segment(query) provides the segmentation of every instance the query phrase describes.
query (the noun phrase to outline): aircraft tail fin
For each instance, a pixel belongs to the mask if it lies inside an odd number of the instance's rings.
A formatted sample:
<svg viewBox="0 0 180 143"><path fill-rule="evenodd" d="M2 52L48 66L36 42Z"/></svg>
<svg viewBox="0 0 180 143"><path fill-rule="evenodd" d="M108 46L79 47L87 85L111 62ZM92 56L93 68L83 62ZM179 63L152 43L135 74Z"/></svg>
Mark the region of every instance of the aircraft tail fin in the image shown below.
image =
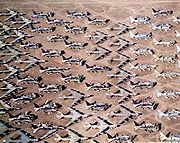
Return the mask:
<svg viewBox="0 0 180 143"><path fill-rule="evenodd" d="M39 107L39 105L35 103L34 102L35 109L34 107L35 112L38 111Z"/></svg>
<svg viewBox="0 0 180 143"><path fill-rule="evenodd" d="M61 74L62 78L66 78L66 77L62 72Z"/></svg>
<svg viewBox="0 0 180 143"><path fill-rule="evenodd" d="M165 136L161 131L160 133L160 140L163 141L167 140L166 134Z"/></svg>
<svg viewBox="0 0 180 143"><path fill-rule="evenodd" d="M178 45L176 45L176 48L177 54L180 53L180 46Z"/></svg>
<svg viewBox="0 0 180 143"><path fill-rule="evenodd" d="M105 23L107 23L111 20L109 19L107 19L106 18Z"/></svg>
<svg viewBox="0 0 180 143"><path fill-rule="evenodd" d="M134 23L135 20L134 19L132 16L129 17L130 23Z"/></svg>
<svg viewBox="0 0 180 143"><path fill-rule="evenodd" d="M35 16L37 13L38 12L32 11Z"/></svg>
<svg viewBox="0 0 180 143"><path fill-rule="evenodd" d="M135 37L135 34L133 32L129 31L130 37L133 38Z"/></svg>

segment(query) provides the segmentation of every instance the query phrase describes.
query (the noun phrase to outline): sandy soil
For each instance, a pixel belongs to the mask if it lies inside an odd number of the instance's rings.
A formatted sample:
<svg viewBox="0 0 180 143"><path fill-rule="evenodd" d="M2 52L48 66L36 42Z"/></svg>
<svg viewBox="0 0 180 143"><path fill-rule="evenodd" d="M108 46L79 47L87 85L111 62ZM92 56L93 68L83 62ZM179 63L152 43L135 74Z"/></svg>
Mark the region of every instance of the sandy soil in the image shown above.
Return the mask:
<svg viewBox="0 0 180 143"><path fill-rule="evenodd" d="M95 46L90 40L86 49L79 50L72 50L66 49L63 42L57 43L51 43L46 41L46 37L51 35L60 34L69 36L71 40L87 42L86 36L96 30L100 30L112 35L115 34L107 29L109 27L119 21L128 25L135 26L135 25L129 23L129 16L139 16L146 15L152 17L152 23L166 22L173 25L172 31L168 32L163 32L153 31L153 38L157 39L160 38L175 39L179 43L180 41L174 36L174 30L178 30L180 27L172 22L172 17L162 18L154 18L151 14L151 7L175 10L173 15L179 16L179 11L180 3L177 1L164 1L160 0L152 1L151 0L145 1L136 1L126 0L122 1L112 0L92 0L88 1L76 0L78 1L71 0L51 1L45 0L42 2L41 0L33 1L26 1L24 0L20 2L16 0L14 1L6 0L8 1L0 1L0 9L12 8L25 13L30 17L32 16L32 10L39 12L41 11L46 12L51 11L55 12L54 18L60 18L68 20L73 20L75 25L87 26L88 28L86 34L75 35L65 32L63 27L57 27L55 32L45 34L31 33L29 29L23 31L36 36L28 40L35 42L41 42L44 49L60 49L66 52L65 56L68 57L72 56L76 57L80 57L86 60L89 65L93 65L95 64L113 67L113 72L119 71L117 67L109 63L108 60L117 55L116 51L112 48L107 45L113 38L100 45L113 51L110 55L100 60L95 60L94 56L88 56L85 51ZM124 105L134 111L143 113L143 115L138 117L137 122L140 122L144 120L147 122L158 122L162 123L162 127L161 132L166 134L170 131L177 133L180 131L180 124L179 119L170 121L164 119L162 120L158 118L156 114L157 110L165 111L167 109L175 108L180 110L179 98L171 99L158 98L155 96L156 90L170 87L175 90L180 90L180 79L168 80L164 80L156 78L156 73L151 72L133 79L132 82L140 79L145 80L157 81L158 83L156 87L150 90L134 91L129 87L129 83L121 85L134 92L138 92L142 93L133 99L139 99L151 96L151 100L160 104L155 111L138 109L132 106L131 100L124 103ZM41 104L48 100L52 100L63 105L62 109L59 110L64 113L68 111L67 108L71 105L71 101L63 101L57 97L68 94L68 90L55 94L43 93L43 97L34 101L32 104L24 105L22 111L31 111L40 117L32 123L48 121L58 125L64 125L68 122L65 120L58 120L55 114L48 115L42 112L34 112L34 107L33 103ZM25 52L29 52L33 55L39 58L48 60L48 63L43 64L47 66L55 66L70 67L71 69L69 73L82 74L86 76L85 82L110 82L114 84L118 81L116 79L107 79L107 72L103 73L88 73L85 68L78 65L70 66L62 63L62 58L55 58L47 59L41 55L41 49L33 50L32 51L24 50ZM117 98L107 98L104 91L96 92L98 91L87 91L84 82L79 84L73 83L66 83L68 89L74 88L86 94L93 94L95 96L88 99L89 103L94 101L112 104L112 107L105 111L99 111L95 113L116 124L116 119L107 118L107 113L115 110L119 108L117 101ZM113 135L118 132L136 134L139 136L135 139L135 142L159 142L159 132L151 133L136 131L133 129L134 125L133 120L117 129L114 129L107 131ZM66 17L66 10L88 11L92 13L92 17L108 18L111 20L106 26L92 26L87 24L87 20L83 19L72 19ZM157 55L166 54L175 54L176 51L174 46L170 48L154 47L152 40L143 41L139 40L134 40L130 38L128 33L118 37L124 38L130 41L139 43L132 48L135 48L141 46L153 48ZM158 71L166 69L171 70L180 71L175 65L163 64L160 62L155 62L153 57L138 57L138 60L132 63L150 63L158 65ZM96 130L85 131L83 125L88 121L92 122L94 117L91 117L80 121L70 127L85 136L90 136L95 134ZM41 74L44 83L55 83L64 84L61 80L60 75L53 75ZM41 134L32 134L31 124L21 125L12 125L16 127L20 127L38 138ZM141 32L152 31L149 25L137 25L134 31ZM86 109L86 104L83 102L75 107L85 113L89 114L92 111ZM38 65L25 73L31 75L40 75ZM30 93L33 91L38 91L38 85L29 85L28 90L24 93ZM102 143L106 143L107 135L102 135L96 139ZM43 27L48 26L43 19L38 19L42 23L38 24ZM122 52L130 56L135 57L128 49ZM53 137L47 139L47 141L51 143L55 142ZM8 120L8 115L1 117L5 120ZM129 70L129 66L128 65L123 68ZM114 86L110 91L115 91ZM132 73L136 73L133 70Z"/></svg>

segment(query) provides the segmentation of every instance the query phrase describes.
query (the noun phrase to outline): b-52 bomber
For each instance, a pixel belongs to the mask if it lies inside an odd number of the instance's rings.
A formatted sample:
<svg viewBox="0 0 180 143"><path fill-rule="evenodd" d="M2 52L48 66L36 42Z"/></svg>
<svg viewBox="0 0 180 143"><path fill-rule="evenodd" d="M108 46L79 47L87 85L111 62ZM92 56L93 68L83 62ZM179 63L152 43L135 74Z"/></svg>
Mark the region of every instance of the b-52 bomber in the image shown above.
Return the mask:
<svg viewBox="0 0 180 143"><path fill-rule="evenodd" d="M109 19L103 19L93 18L87 17L88 21L88 24L93 25L105 25L111 20Z"/></svg>
<svg viewBox="0 0 180 143"><path fill-rule="evenodd" d="M152 32L141 33L137 32L138 33L134 33L130 31L129 30L130 37L134 39L141 40L147 40L152 39Z"/></svg>
<svg viewBox="0 0 180 143"><path fill-rule="evenodd" d="M180 72L177 72L168 70L164 70L160 72L156 70L155 71L157 75L156 76L157 78L166 79L171 79L169 80L175 79L180 77Z"/></svg>
<svg viewBox="0 0 180 143"><path fill-rule="evenodd" d="M108 133L106 133L108 138L107 137L107 142L110 143L117 143L115 142L119 143L132 142L133 142L133 140L138 136L136 135L128 134L124 134L116 133L115 135L111 135Z"/></svg>
<svg viewBox="0 0 180 143"><path fill-rule="evenodd" d="M112 51L109 50L103 47L99 46L98 45L95 49L91 50L88 50L85 52L89 55L94 55L97 57L94 59L98 60L103 58L109 55Z"/></svg>
<svg viewBox="0 0 180 143"><path fill-rule="evenodd" d="M178 58L177 54L173 55L159 55L161 56L153 55L154 59L155 57L155 62L161 61L160 62L171 64L175 64L178 63Z"/></svg>
<svg viewBox="0 0 180 143"><path fill-rule="evenodd" d="M66 83L73 82L78 83L82 83L85 79L86 77L83 75L71 75L73 74L64 75L62 72L61 75L61 80Z"/></svg>
<svg viewBox="0 0 180 143"><path fill-rule="evenodd" d="M166 99L171 98L173 99L178 97L180 95L180 91L176 91L172 89L166 88L168 89L166 89L159 91L156 92L156 96L159 97L165 97Z"/></svg>
<svg viewBox="0 0 180 143"><path fill-rule="evenodd" d="M49 19L47 16L47 19L46 23L50 25L61 26L65 25L69 25L75 22L71 21L67 21L62 19Z"/></svg>
<svg viewBox="0 0 180 143"><path fill-rule="evenodd" d="M77 10L71 11L67 10L67 17L74 18L86 18L91 15L91 13L87 11L85 12L81 12L75 11Z"/></svg>
<svg viewBox="0 0 180 143"><path fill-rule="evenodd" d="M140 81L140 80L136 82L130 81L130 87L133 89L151 89L157 85L157 82L153 81Z"/></svg>
<svg viewBox="0 0 180 143"><path fill-rule="evenodd" d="M118 39L113 41L109 43L109 46L112 47L118 48L117 51L118 53L122 53L121 52L129 47L130 47L137 44L138 43L131 42L127 40L122 38L118 38Z"/></svg>
<svg viewBox="0 0 180 143"><path fill-rule="evenodd" d="M65 46L67 49L81 49L85 48L88 44L89 43L83 42L79 42L71 41L67 41L66 39L64 40Z"/></svg>
<svg viewBox="0 0 180 143"><path fill-rule="evenodd" d="M155 101L151 101L147 100L151 98L150 97L148 97L144 99L135 99L137 100L132 99L132 103L133 107L138 108L138 107L144 110L145 109L151 110L149 109L154 110L158 107L159 103L156 103Z"/></svg>
<svg viewBox="0 0 180 143"><path fill-rule="evenodd" d="M130 70L139 71L143 72L150 71L148 72L152 71L157 68L158 65L149 64L143 63L137 63L134 65L130 64L131 66L130 65Z"/></svg>
<svg viewBox="0 0 180 143"><path fill-rule="evenodd" d="M95 65L89 66L91 65L86 64L86 71L94 73L102 72L101 73L103 72L110 71L113 69L111 67L107 66L101 66Z"/></svg>
<svg viewBox="0 0 180 143"><path fill-rule="evenodd" d="M19 104L26 104L30 103L35 100L43 96L38 93L34 92L30 94L22 94L17 96L15 95L12 96L11 99L14 103Z"/></svg>
<svg viewBox="0 0 180 143"><path fill-rule="evenodd" d="M100 130L92 137L99 137L99 136L104 134L107 133L107 132L109 129L113 129L117 127L117 126L112 123L106 119L102 117L98 116L97 115L96 120L94 123L86 123L84 126L84 127L87 131L91 129L96 129Z"/></svg>
<svg viewBox="0 0 180 143"><path fill-rule="evenodd" d="M36 43L28 41L26 42L22 42L21 40L20 44L21 42L20 47L21 48L30 50L31 49L38 49L42 47L42 44L40 43Z"/></svg>
<svg viewBox="0 0 180 143"><path fill-rule="evenodd" d="M117 32L116 33L116 35L121 35L126 33L130 31L131 30L135 29L135 27L131 27L123 23L119 22L113 26L109 28L110 30L111 31Z"/></svg>
<svg viewBox="0 0 180 143"><path fill-rule="evenodd" d="M138 122L134 121L134 128L135 132L137 130L143 130L150 133L157 132L161 130L161 123L153 123L151 122L147 123L144 121L140 122L142 123L136 123Z"/></svg>
<svg viewBox="0 0 180 143"><path fill-rule="evenodd" d="M47 37L47 41L50 42L61 42L65 40L69 39L69 36L65 36L57 34L58 35L54 35Z"/></svg>
<svg viewBox="0 0 180 143"><path fill-rule="evenodd" d="M155 17L165 17L173 14L173 10L166 10L156 9L152 8L152 15Z"/></svg>
<svg viewBox="0 0 180 143"><path fill-rule="evenodd" d="M29 123L37 119L38 117L38 116L32 113L30 112L32 111L27 112L27 110L25 113L21 113L14 115L13 115L9 113L9 121L12 122L19 124L24 123Z"/></svg>
<svg viewBox="0 0 180 143"><path fill-rule="evenodd" d="M4 22L9 21L15 21L17 17L18 18L20 16L24 16L25 14L26 13L19 12L15 10L9 9L7 7L7 11L3 12L0 12L0 16L7 16L7 17L4 21Z"/></svg>
<svg viewBox="0 0 180 143"><path fill-rule="evenodd" d="M66 57L62 55L63 60L62 61L63 63L71 65L73 64L77 65L84 66L86 62L87 61L82 58L78 58L70 56L71 57Z"/></svg>
<svg viewBox="0 0 180 143"><path fill-rule="evenodd" d="M170 47L176 44L178 42L174 40L159 40L153 39L154 45L157 46Z"/></svg>
<svg viewBox="0 0 180 143"><path fill-rule="evenodd" d="M70 126L76 123L84 118L87 118L92 116L94 114L86 114L72 107L71 107L67 110L70 110L68 112L63 114L64 113L58 112L59 114L55 116L59 119L65 119L63 118L67 119L71 119L70 120L65 126L66 127Z"/></svg>
<svg viewBox="0 0 180 143"><path fill-rule="evenodd" d="M56 29L56 27L40 27L42 26L37 27L31 26L32 27L31 32L43 33L47 33L54 32Z"/></svg>
<svg viewBox="0 0 180 143"><path fill-rule="evenodd" d="M70 89L70 94L68 95L61 96L58 98L65 100L73 100L72 105L71 103L71 107L75 106L81 103L81 102L86 100L86 99L91 97L95 95L87 95L79 91L74 89Z"/></svg>
<svg viewBox="0 0 180 143"><path fill-rule="evenodd" d="M42 55L43 56L49 58L57 57L55 58L60 57L64 54L65 54L65 51L64 50L50 49L42 49L41 47Z"/></svg>
<svg viewBox="0 0 180 143"><path fill-rule="evenodd" d="M41 12L37 12L33 11L32 19L33 18L43 18L44 19L48 17L54 17L55 13L53 12L49 12L45 13Z"/></svg>
<svg viewBox="0 0 180 143"><path fill-rule="evenodd" d="M55 84L39 84L39 92L43 92L52 93L52 92L57 93L57 92L65 90L67 87L65 85Z"/></svg>
<svg viewBox="0 0 180 143"><path fill-rule="evenodd" d="M156 54L154 53L156 52L152 49L147 47L148 48L144 47L140 48L142 47L139 48L131 48L130 46L130 51L137 56L148 56Z"/></svg>
<svg viewBox="0 0 180 143"><path fill-rule="evenodd" d="M93 90L98 91L103 90L107 91L105 90L110 90L110 89L113 85L110 83L103 82L103 83L98 82L96 83L85 83L87 90Z"/></svg>
<svg viewBox="0 0 180 143"><path fill-rule="evenodd" d="M87 27L71 26L65 25L64 29L65 29L66 32L68 32L76 34L82 34L86 32L87 31Z"/></svg>
<svg viewBox="0 0 180 143"><path fill-rule="evenodd" d="M160 111L157 112L158 117L161 118L167 118L169 120L173 120L174 119L175 120L179 118L180 116L180 110L176 109L173 109L169 110L171 109L167 110L169 109L165 110L164 112Z"/></svg>
<svg viewBox="0 0 180 143"><path fill-rule="evenodd" d="M147 16L144 16L134 17L131 16L129 17L130 23L133 23L137 25L142 24L149 24L151 19L151 18Z"/></svg>
<svg viewBox="0 0 180 143"><path fill-rule="evenodd" d="M112 105L113 104L103 103L98 103L95 101L91 103L87 101L86 100L86 105L88 110L95 111L105 111L111 107Z"/></svg>
<svg viewBox="0 0 180 143"><path fill-rule="evenodd" d="M171 24L167 23L162 23L158 24L153 24L150 26L154 31L158 30L167 32L173 29L172 28L173 26Z"/></svg>
<svg viewBox="0 0 180 143"><path fill-rule="evenodd" d="M35 24L39 24L41 22L36 21L26 17L22 16L20 16L21 20L15 21L10 22L13 24L11 25L23 24L21 26L17 28L19 30L27 28L33 28L31 27Z"/></svg>
<svg viewBox="0 0 180 143"><path fill-rule="evenodd" d="M31 76L27 75L23 77L20 77L18 74L17 76L17 80L18 78L17 83L25 84L29 85L30 84L38 84L44 79L40 76Z"/></svg>
<svg viewBox="0 0 180 143"><path fill-rule="evenodd" d="M39 104L34 103L34 108L35 112L40 111L42 111L48 114L58 111L60 107L61 109L62 105L58 103L55 103L51 100L46 100L48 101L44 101L46 102L41 105L37 105Z"/></svg>
<svg viewBox="0 0 180 143"><path fill-rule="evenodd" d="M71 69L69 68L60 67L50 66L46 66L44 67L40 65L39 64L40 70L39 69L40 73L54 74L59 74L65 72L67 72Z"/></svg>

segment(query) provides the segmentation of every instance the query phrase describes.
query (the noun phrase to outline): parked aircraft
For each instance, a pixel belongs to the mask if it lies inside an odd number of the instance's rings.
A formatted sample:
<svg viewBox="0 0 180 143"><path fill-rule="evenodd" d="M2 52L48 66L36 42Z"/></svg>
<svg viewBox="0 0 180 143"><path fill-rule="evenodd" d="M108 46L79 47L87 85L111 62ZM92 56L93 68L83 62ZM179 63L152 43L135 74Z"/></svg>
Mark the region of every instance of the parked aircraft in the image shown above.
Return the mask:
<svg viewBox="0 0 180 143"><path fill-rule="evenodd" d="M71 65L73 64L78 65L79 63L80 66L84 66L86 62L87 61L82 58L78 58L70 56L71 57L66 57L62 55L63 61L61 62Z"/></svg>
<svg viewBox="0 0 180 143"><path fill-rule="evenodd" d="M46 66L44 67L40 65L39 64L40 70L39 69L40 73L54 74L59 74L65 72L67 72L71 69L69 68L60 67L50 66Z"/></svg>
<svg viewBox="0 0 180 143"><path fill-rule="evenodd" d="M21 42L20 48L31 50L29 49L38 49L42 47L42 44L40 43L36 43L28 41L27 42L23 43L25 42Z"/></svg>
<svg viewBox="0 0 180 143"><path fill-rule="evenodd" d="M154 31L158 30L167 32L173 29L172 28L173 26L171 24L167 23L162 23L158 24L153 24L150 26Z"/></svg>
<svg viewBox="0 0 180 143"><path fill-rule="evenodd" d="M50 49L41 49L42 53L42 56L49 58L57 57L55 58L60 57L64 54L65 54L65 51L64 50Z"/></svg>
<svg viewBox="0 0 180 143"><path fill-rule="evenodd" d="M163 89L165 90L158 91L156 92L156 96L159 97L165 97L166 99L170 98L174 98L173 99L178 97L179 94L180 96L180 91L176 91L172 89Z"/></svg>
<svg viewBox="0 0 180 143"><path fill-rule="evenodd" d="M17 17L22 16L24 16L26 14L15 10L9 9L7 7L7 12L4 12L0 13L1 16L7 16L7 17L4 21L4 22L9 21L15 21Z"/></svg>
<svg viewBox="0 0 180 143"><path fill-rule="evenodd" d="M159 72L156 70L155 71L157 75L156 76L157 78L170 79L174 79L180 77L180 72L170 71L171 70L166 70Z"/></svg>
<svg viewBox="0 0 180 143"><path fill-rule="evenodd" d="M130 37L138 40L148 40L152 38L152 32L141 33L137 32L138 33L134 33L130 31L129 30Z"/></svg>
<svg viewBox="0 0 180 143"><path fill-rule="evenodd" d="M113 104L103 103L98 103L95 101L91 103L90 104L87 100L86 103L86 105L88 110L90 110L95 111L93 110L98 111L105 111L111 107L112 105Z"/></svg>
<svg viewBox="0 0 180 143"><path fill-rule="evenodd" d="M155 17L163 17L168 16L173 14L173 10L166 10L156 9L152 8L152 15Z"/></svg>
<svg viewBox="0 0 180 143"><path fill-rule="evenodd" d="M65 25L69 25L75 22L71 21L67 21L62 19L49 19L47 16L47 20L46 23L50 25L60 26Z"/></svg>
<svg viewBox="0 0 180 143"><path fill-rule="evenodd" d="M113 69L111 67L107 66L101 66L95 65L89 66L91 65L86 64L86 71L94 73L102 72L101 73L103 72L110 71Z"/></svg>
<svg viewBox="0 0 180 143"><path fill-rule="evenodd" d="M17 29L12 27L11 27L8 25L6 25L2 23L0 23L0 36L9 35L15 30Z"/></svg>
<svg viewBox="0 0 180 143"><path fill-rule="evenodd" d="M65 46L67 49L81 49L85 48L88 44L87 42L79 42L71 41L67 41L66 39L64 40Z"/></svg>
<svg viewBox="0 0 180 143"><path fill-rule="evenodd" d="M65 90L67 87L65 85L57 84L39 84L39 92L43 92L52 93L52 92L57 93L57 92Z"/></svg>
<svg viewBox="0 0 180 143"><path fill-rule="evenodd" d="M105 25L111 20L109 19L105 19L93 18L87 17L88 21L88 24L93 25Z"/></svg>
<svg viewBox="0 0 180 143"><path fill-rule="evenodd" d="M154 55L155 53L155 51L153 49L144 47L142 48L131 48L130 46L130 51L137 56L145 56Z"/></svg>
<svg viewBox="0 0 180 143"><path fill-rule="evenodd" d="M61 41L65 40L69 39L69 36L65 36L57 34L56 35L48 36L47 39L48 42L63 42Z"/></svg>
<svg viewBox="0 0 180 143"><path fill-rule="evenodd" d="M136 82L130 81L130 87L133 89L139 88L140 89L150 89L156 86L157 84L157 82L151 81L138 81Z"/></svg>
<svg viewBox="0 0 180 143"><path fill-rule="evenodd" d="M87 88L87 90L93 90L98 91L103 90L107 91L105 90L110 90L110 89L113 85L110 83L103 82L103 83L98 82L96 83L85 83L85 84Z"/></svg>
<svg viewBox="0 0 180 143"><path fill-rule="evenodd" d="M147 16L144 16L134 17L131 16L129 17L130 23L133 23L137 25L140 24L149 24L151 20L151 18Z"/></svg>
<svg viewBox="0 0 180 143"><path fill-rule="evenodd" d="M44 33L50 33L55 31L56 29L56 27L40 27L42 26L37 27L31 26L32 27L31 32Z"/></svg>
<svg viewBox="0 0 180 143"><path fill-rule="evenodd" d="M42 82L43 78L40 76L31 76L27 75L23 77L22 77L18 75L17 76L17 80L18 78L17 83L28 84L26 85L31 84L40 84L38 83Z"/></svg>
<svg viewBox="0 0 180 143"><path fill-rule="evenodd" d="M32 19L33 18L43 18L44 19L48 17L54 17L55 13L53 12L49 12L45 13L41 12L37 12L33 11Z"/></svg>
<svg viewBox="0 0 180 143"><path fill-rule="evenodd" d="M67 17L76 18L86 18L91 15L91 13L87 11L83 12L78 12L77 10L73 10L71 11L67 10Z"/></svg>
<svg viewBox="0 0 180 143"><path fill-rule="evenodd" d="M167 134L166 135L161 132L160 133L160 141L163 142L175 142L173 143L177 142L178 143L180 139L180 134L179 133L177 134L173 134L170 132Z"/></svg>
<svg viewBox="0 0 180 143"><path fill-rule="evenodd" d="M64 75L62 72L61 75L61 80L66 83L73 82L78 83L82 83L85 79L86 77L83 75L77 74L79 75L71 75L73 74Z"/></svg>
<svg viewBox="0 0 180 143"><path fill-rule="evenodd" d="M129 64L133 66L130 66L130 70L141 71L143 72L148 71L152 71L158 67L158 65L151 64L141 63L136 63L135 65Z"/></svg>
<svg viewBox="0 0 180 143"><path fill-rule="evenodd" d="M177 54L173 55L159 55L161 56L153 55L154 59L155 57L155 62L159 62L158 61L165 63L173 64L177 63L178 59L178 58Z"/></svg>
<svg viewBox="0 0 180 143"><path fill-rule="evenodd" d="M164 40L159 40L153 39L154 45L156 46L160 46L167 47L165 46L170 47L176 44L178 42L174 40L168 40L170 41Z"/></svg>
<svg viewBox="0 0 180 143"><path fill-rule="evenodd" d="M168 110L168 109L164 111L160 111L158 110L157 114L159 118L167 118L169 120L173 120L174 119L175 120L179 118L180 116L180 110L173 108L174 109L169 110L171 109Z"/></svg>
<svg viewBox="0 0 180 143"><path fill-rule="evenodd" d="M87 27L84 27L72 26L65 25L65 31L68 32L76 34L82 34L86 32L87 31Z"/></svg>

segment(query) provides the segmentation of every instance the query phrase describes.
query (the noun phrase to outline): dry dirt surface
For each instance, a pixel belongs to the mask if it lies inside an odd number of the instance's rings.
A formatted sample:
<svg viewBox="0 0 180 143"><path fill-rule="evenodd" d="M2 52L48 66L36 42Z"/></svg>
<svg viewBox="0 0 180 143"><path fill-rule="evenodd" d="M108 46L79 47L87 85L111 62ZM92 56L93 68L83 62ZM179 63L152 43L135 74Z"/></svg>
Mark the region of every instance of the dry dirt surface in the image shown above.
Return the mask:
<svg viewBox="0 0 180 143"><path fill-rule="evenodd" d="M15 0L12 1L8 0L5 1L1 0L0 5L1 10L12 9L25 13L27 17L41 22L34 27L51 27L45 21L47 19L38 18L40 19L32 18L33 11L46 13L50 11L55 13L54 17L50 17L50 19L62 19L75 22L70 25L79 26L83 26L87 27L87 31L82 34L66 33L64 26L56 26L56 30L51 33L32 33L30 28L21 30L35 37L25 40L37 43L42 43L42 47L34 50L20 49L18 42L14 47L20 50L40 59L49 61L40 65L45 66L53 66L71 68L65 75L71 74L75 75L79 74L85 76L85 80L80 83L76 83L72 82L68 83L63 82L60 74L43 74L39 72L40 68L37 65L27 71L19 74L22 78L27 75L36 76L42 76L44 84L62 84L68 87L64 90L57 93L46 93L42 92L43 97L37 99L28 104L22 104L18 105L14 103L10 99L6 102L10 102L15 107L21 107L23 109L10 111L13 115L27 111L33 111L31 112L39 117L32 122L17 124L9 121L9 117L8 113L3 114L0 118L7 123L16 128L19 128L29 133L36 138L42 137L47 131L41 130L34 134L31 126L34 124L49 122L57 126L59 125L64 126L71 121L65 118L59 120L56 116L61 113L66 114L72 106L73 100L64 100L58 97L65 96L69 96L69 89L75 89L87 95L95 95L85 99L73 107L86 115L92 114L92 116L84 117L84 116L75 123L63 129L60 129L46 138L42 140L50 143L54 143L55 133L63 137L72 129L88 139L83 140L83 137L78 137L77 134L62 139L62 143L68 140L72 143L78 142L77 139L81 142L96 142L105 143L109 141L107 134L114 136L117 133L125 135L137 135L133 142L160 142L160 132L166 135L169 132L176 134L180 133L180 124L179 120L180 114L180 107L179 94L176 95L176 98L156 97L157 92L166 89L171 89L180 92L180 70L178 66L179 55L176 50L176 45L180 45L179 40L175 35L175 31L180 29L180 25L173 22L172 16L180 16L179 10L180 6L180 2L171 0L167 1L153 0L141 1L137 0L133 1L129 0L71 0L56 0L52 1L44 0L21 1ZM107 74L122 71L117 67L117 63L111 63L110 61L112 58L120 56L117 51L116 47L110 47L109 44L120 37L136 44L119 52L133 59L138 58L126 64L121 68L131 73L132 77L127 81L117 85L118 79L111 79L107 78ZM65 50L64 56L69 57L71 56L86 60L86 64L91 65L107 66L112 68L111 72L108 71L96 73L91 73L86 70L86 66L76 65L69 65L62 62L62 57L54 58L47 58L42 56L41 48L45 49L50 49ZM98 46L86 37L97 30L98 30L113 36L98 45L112 51L112 52L103 58L98 60L95 59L95 55L89 55L85 52ZM142 33L147 32L152 32L153 36L151 40L138 40L130 38L129 31L119 36L109 29L117 23L120 22L135 28L132 32L138 32ZM151 72L131 70L131 66L137 63L151 64L156 65L156 70L160 72L168 70L178 73L177 77L164 79L158 77L154 69ZM88 45L82 49L67 49L64 42L47 42L46 37L57 34L69 36L69 41L84 42L88 42ZM91 18L110 19L108 23L104 25L89 25L87 18L73 18L67 17L67 10L76 10L79 12L83 12L87 11L91 13ZM100 136L94 137L100 129L92 129L86 130L85 125L88 123L96 123L98 117L102 117L114 125L116 125L127 117L130 120L127 120L119 126L112 128L105 123L101 126L109 127L106 131L101 132ZM35 112L34 107L34 102L41 106L46 100L50 100L63 106L55 112L49 114L44 112ZM110 97L105 94L118 91L118 86L131 91L133 95L139 93L138 95L130 97L128 100L118 104L120 97ZM135 130L134 121L138 123L144 121L147 123L161 123L161 127L159 131L151 132L144 129ZM86 83L96 83L98 82L107 82L113 85L109 91L101 91L87 90ZM153 102L158 103L157 109L151 109L134 107L131 100L146 99L145 102ZM129 81L152 81L158 83L152 88L148 89L132 88ZM16 84L27 88L23 93L25 95L34 92L38 92L39 84L27 84L16 83L17 78L8 80ZM130 16L134 17L143 16L147 16L151 18L150 24L140 25L133 24L128 21ZM98 103L107 103L111 105L107 110L97 111L99 110L91 110L87 108L86 100L91 104L95 101ZM169 120L165 117L161 118L157 116L158 111L165 111L175 109L179 112L176 119ZM159 31L155 31L151 29L151 23L159 24L160 23L168 23L174 26L169 32ZM140 48L144 48L148 47L155 51L154 55L144 56L136 56L130 49ZM158 39L174 40L178 43L170 47L155 46L152 39ZM158 9L173 10L173 14L166 17L154 17L152 14L152 8ZM174 64L165 63L159 61L155 61L155 55L158 56L164 55L168 56L173 55L177 55ZM129 109L121 118L116 117L112 118L108 116L108 113L120 110L123 115L122 105ZM13 130L0 138L0 142L6 141L7 137L13 134ZM23 68L24 65L18 64L13 61L9 65L14 65ZM5 17L0 17L1 23L8 24L11 22L3 22ZM124 92L123 97L128 96L129 93ZM7 57L0 57L4 62ZM1 78L7 76L0 74ZM20 93L15 93L15 95L23 95ZM1 71L5 68L1 65ZM133 114L132 119L128 116ZM0 92L3 96L5 92ZM72 118L77 118L73 114ZM25 59L26 56L20 58ZM140 115L135 113L143 113ZM5 84L1 83L2 87ZM132 114L129 110L134 112ZM138 76L132 76L136 74Z"/></svg>

